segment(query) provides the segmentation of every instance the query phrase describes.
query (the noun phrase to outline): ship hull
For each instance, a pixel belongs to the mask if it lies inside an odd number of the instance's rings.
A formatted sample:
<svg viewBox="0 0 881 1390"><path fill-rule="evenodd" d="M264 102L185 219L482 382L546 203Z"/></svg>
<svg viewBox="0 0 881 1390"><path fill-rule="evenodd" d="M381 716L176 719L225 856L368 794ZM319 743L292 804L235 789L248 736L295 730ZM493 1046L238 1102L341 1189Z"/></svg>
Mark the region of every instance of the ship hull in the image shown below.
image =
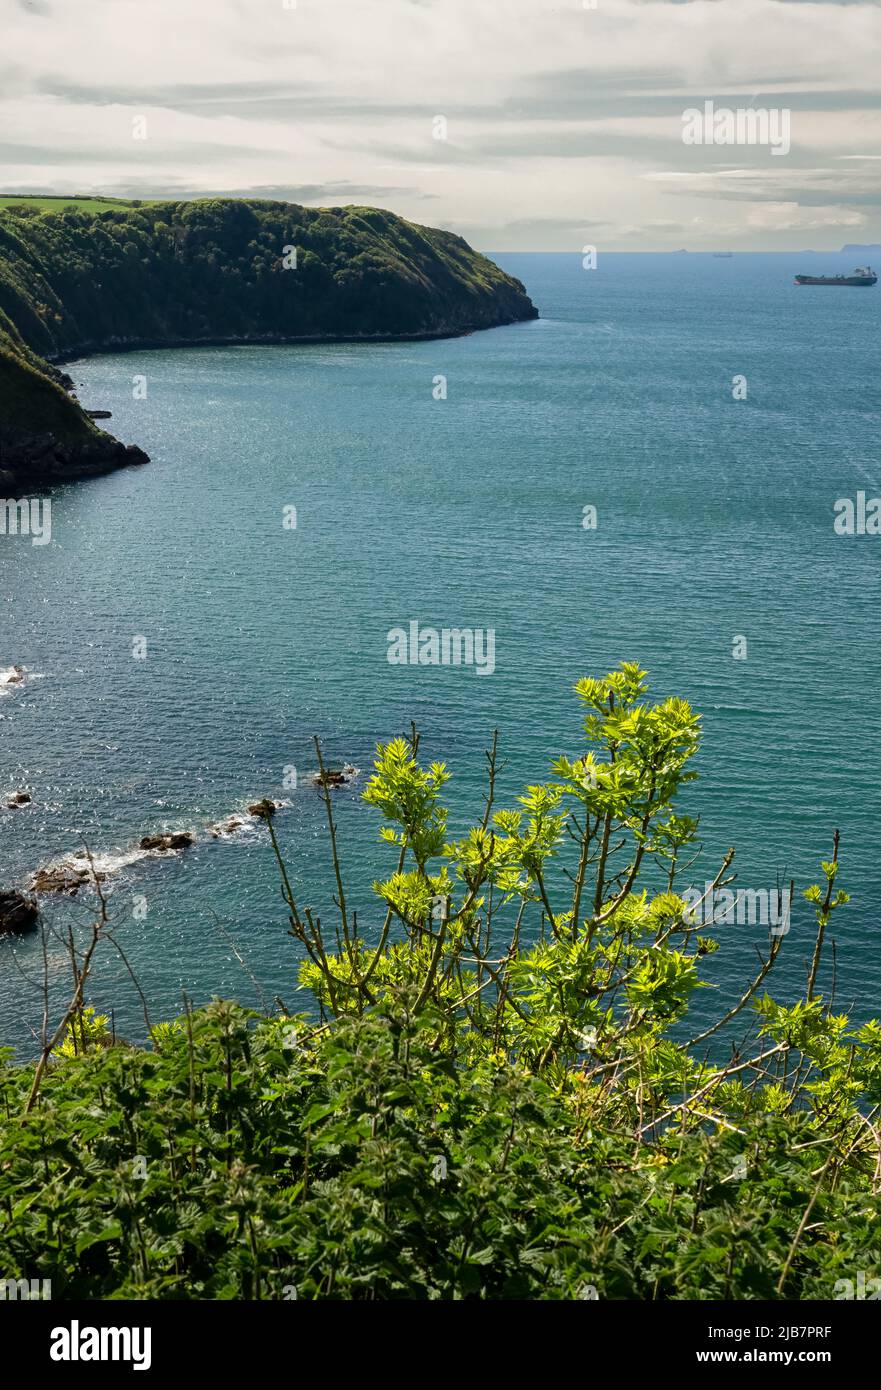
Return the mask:
<svg viewBox="0 0 881 1390"><path fill-rule="evenodd" d="M868 288L874 286L877 282L877 277L819 277L795 276L795 285L804 286L860 287Z"/></svg>

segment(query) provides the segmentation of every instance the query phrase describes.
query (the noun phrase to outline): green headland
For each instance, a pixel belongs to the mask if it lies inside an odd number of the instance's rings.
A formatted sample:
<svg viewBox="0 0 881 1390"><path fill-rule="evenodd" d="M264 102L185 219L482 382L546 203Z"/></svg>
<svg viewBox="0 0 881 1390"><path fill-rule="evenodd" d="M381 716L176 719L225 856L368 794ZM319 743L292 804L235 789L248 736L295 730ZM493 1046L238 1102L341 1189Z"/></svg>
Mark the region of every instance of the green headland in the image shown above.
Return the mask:
<svg viewBox="0 0 881 1390"><path fill-rule="evenodd" d="M443 337L537 317L523 286L453 233L417 225L386 211L367 207L307 208L292 204L223 198L188 201L129 203L113 199L25 197L0 197L0 483L5 488L82 476L147 459L141 450L121 445L94 425L71 394L71 381L57 367L64 360L96 352L161 346Z"/></svg>

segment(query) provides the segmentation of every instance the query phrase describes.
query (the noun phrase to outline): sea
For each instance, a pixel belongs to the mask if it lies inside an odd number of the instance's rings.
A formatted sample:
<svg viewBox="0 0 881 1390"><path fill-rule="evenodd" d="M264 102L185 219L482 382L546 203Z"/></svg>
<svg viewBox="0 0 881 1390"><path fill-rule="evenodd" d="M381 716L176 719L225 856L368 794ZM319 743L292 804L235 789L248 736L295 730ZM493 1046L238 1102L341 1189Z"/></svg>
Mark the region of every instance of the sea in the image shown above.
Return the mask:
<svg viewBox="0 0 881 1390"><path fill-rule="evenodd" d="M872 533L872 499L881 496L881 394L878 377L881 289L795 288L793 275L851 271L855 254L599 254L504 253L494 259L526 284L540 318L444 341L143 351L102 355L68 365L84 407L113 411L107 428L150 453L150 464L50 490L51 542L0 535L0 668L25 667L25 680L0 687L0 792L27 791L31 804L0 812L0 889L24 886L33 872L88 848L105 879L112 936L98 950L86 996L122 1037L141 1039L151 1024L221 995L255 1008L308 1008L268 834L259 820L214 839L209 828L264 796L282 802L274 825L297 899L330 924L336 913L325 805L313 782L318 738L326 765L358 770L332 797L348 901L366 940L375 940L383 911L372 884L392 872L396 852L379 838L381 817L362 800L377 744L417 726L423 758L446 762L451 834L482 814L486 749L499 731L498 805L548 776L555 756L585 751L576 681L633 660L647 669L651 698L684 697L702 714L703 744L677 809L700 818L699 852L686 881L704 887L735 847L734 920L720 924L689 1019L706 1025L738 999L768 948L769 928L746 904L794 879L797 893L769 989L783 1000L799 996L814 945L814 911L802 898L840 830L840 884L851 896L829 927L823 991L860 1020L881 1015L881 536ZM96 910L93 895L45 897L46 964L39 934L0 939L0 1043L25 1056L38 1050L46 970L53 1019L71 994L68 935L82 941ZM388 660L412 630L472 629L483 663L415 664ZM196 843L176 855L140 852L143 835L190 830Z"/></svg>

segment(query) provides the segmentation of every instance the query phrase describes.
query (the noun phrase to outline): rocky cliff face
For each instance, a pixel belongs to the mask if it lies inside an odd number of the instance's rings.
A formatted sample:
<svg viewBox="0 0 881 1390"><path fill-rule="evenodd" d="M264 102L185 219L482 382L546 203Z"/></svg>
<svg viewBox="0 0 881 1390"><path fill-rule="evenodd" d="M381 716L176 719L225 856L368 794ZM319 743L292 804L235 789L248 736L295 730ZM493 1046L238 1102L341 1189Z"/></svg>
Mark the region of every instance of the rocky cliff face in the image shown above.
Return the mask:
<svg viewBox="0 0 881 1390"><path fill-rule="evenodd" d="M51 433L33 434L0 425L0 491L5 496L12 496L34 486L40 486L100 475L128 465L149 463L149 456L135 445L126 445L104 432L96 432L96 437L73 443L60 440Z"/></svg>
<svg viewBox="0 0 881 1390"><path fill-rule="evenodd" d="M4 347L0 337L0 496L8 498L26 494L33 488L108 472L127 464L149 462L148 457L139 447L124 445L95 426L69 392L70 380L17 345Z"/></svg>
<svg viewBox="0 0 881 1390"><path fill-rule="evenodd" d="M48 364L95 351L208 343L294 342L443 337L538 317L522 285L453 234L413 224L382 210L366 208L307 209L293 204L218 199L138 205L100 213L77 209L45 214L25 207L0 212L0 482L3 488L90 475L146 459L142 451L124 446L95 427L69 393L70 382Z"/></svg>

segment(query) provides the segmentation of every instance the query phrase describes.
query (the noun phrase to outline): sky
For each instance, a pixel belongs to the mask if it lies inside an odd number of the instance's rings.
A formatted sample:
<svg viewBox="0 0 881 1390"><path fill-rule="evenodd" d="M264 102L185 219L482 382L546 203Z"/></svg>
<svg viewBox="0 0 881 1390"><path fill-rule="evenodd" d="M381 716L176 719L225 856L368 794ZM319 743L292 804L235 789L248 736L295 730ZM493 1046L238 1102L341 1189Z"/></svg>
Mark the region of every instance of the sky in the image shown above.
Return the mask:
<svg viewBox="0 0 881 1390"><path fill-rule="evenodd" d="M843 244L881 242L881 0L394 0L0 0L0 191L182 197L228 194L284 199L313 205L372 204L457 232L481 250L512 250L837 249ZM718 123L737 110L767 111L790 136L785 143L684 143L685 112L709 102Z"/></svg>

